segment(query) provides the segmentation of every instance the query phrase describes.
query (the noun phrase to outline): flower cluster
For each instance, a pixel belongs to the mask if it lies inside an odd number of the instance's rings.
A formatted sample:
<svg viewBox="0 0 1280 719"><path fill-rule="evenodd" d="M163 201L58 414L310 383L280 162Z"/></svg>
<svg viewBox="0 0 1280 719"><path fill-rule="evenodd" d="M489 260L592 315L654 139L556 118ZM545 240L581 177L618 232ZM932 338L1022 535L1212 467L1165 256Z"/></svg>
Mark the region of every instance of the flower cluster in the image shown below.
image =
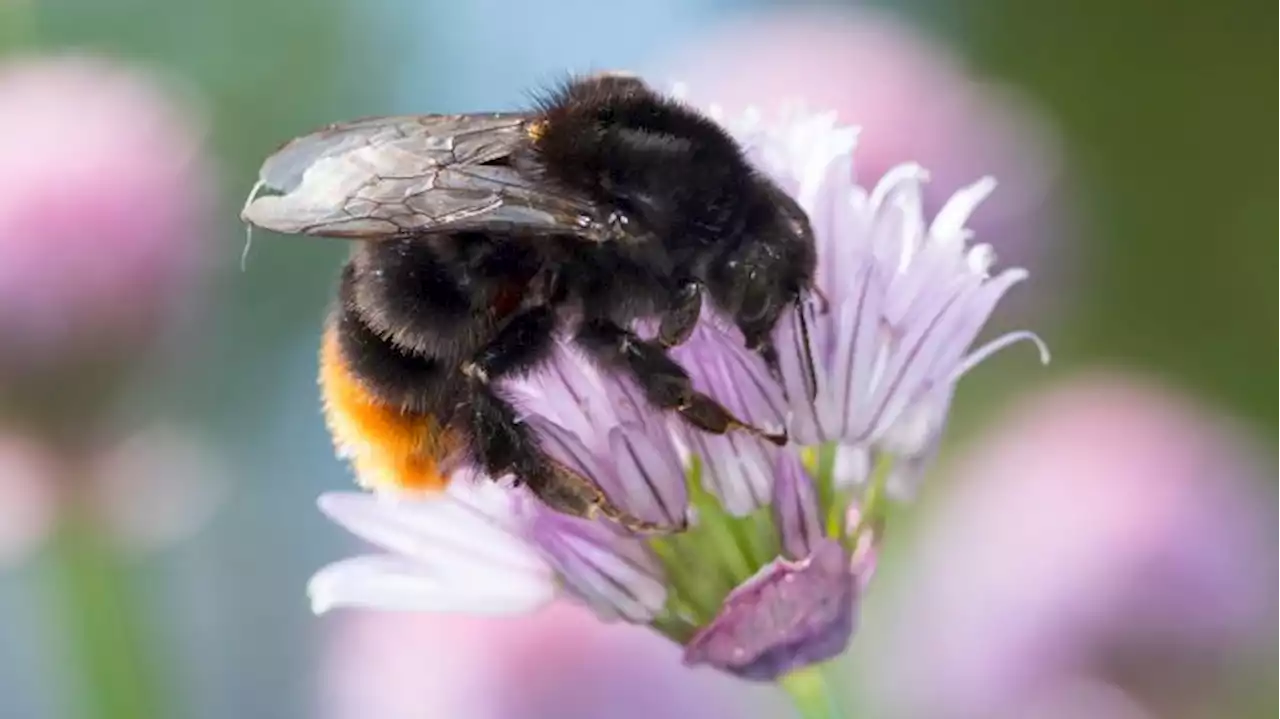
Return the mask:
<svg viewBox="0 0 1280 719"><path fill-rule="evenodd" d="M510 387L551 454L596 481L615 503L639 518L672 525L688 523L687 532L657 537L630 535L612 523L575 518L549 511L524 490L488 482L456 481L440 496L412 501L356 492L325 495L321 509L348 530L386 549L388 553L344 560L321 570L309 588L317 612L340 606L499 613L525 613L562 594L586 603L603 618L647 625L684 646L687 664L706 664L752 680L775 680L844 652L855 629L858 603L871 577L888 500L908 496L939 444L956 382L971 368L1002 347L1025 338L1044 348L1031 333L1010 333L974 349L977 336L1003 294L1027 275L1018 268L994 274L991 248L971 244L965 221L995 183L986 178L958 192L927 224L921 204L924 169L906 164L891 171L869 191L855 184L852 155L857 133L825 115L793 110L771 119L754 114L725 122L758 168L767 173L808 212L818 244L818 301L807 308L818 393L812 402L805 390L799 317L785 317L776 334L783 380L777 382L731 327L708 315L674 355L690 372L696 386L748 421L761 426L786 425L792 444L779 449L744 433L714 436L691 429L651 409L629 381L607 375L564 344L551 365Z"/></svg>

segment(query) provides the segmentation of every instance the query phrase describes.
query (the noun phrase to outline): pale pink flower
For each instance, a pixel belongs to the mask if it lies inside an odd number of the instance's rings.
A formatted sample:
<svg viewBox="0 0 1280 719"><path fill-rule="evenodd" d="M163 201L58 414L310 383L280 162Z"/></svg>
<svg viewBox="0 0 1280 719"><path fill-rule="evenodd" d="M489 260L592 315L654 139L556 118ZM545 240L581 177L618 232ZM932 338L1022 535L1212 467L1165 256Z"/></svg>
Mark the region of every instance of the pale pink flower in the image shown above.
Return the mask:
<svg viewBox="0 0 1280 719"><path fill-rule="evenodd" d="M1273 482L1276 470L1242 440L1240 432L1175 393L1136 376L1102 375L1078 378L1028 400L1006 418L992 436L956 462L952 494L942 496L936 514L922 518L918 552L906 556L881 634L887 652L876 659L868 685L881 688L899 715L945 719L1028 716L1015 710L1035 705L1048 716L1112 716L1085 712L1065 688L1102 684L1131 697L1115 705L1137 704L1157 716L1205 716L1183 711L1213 693L1230 663L1267 649L1273 636L1277 587L1274 497L1261 488Z"/></svg>

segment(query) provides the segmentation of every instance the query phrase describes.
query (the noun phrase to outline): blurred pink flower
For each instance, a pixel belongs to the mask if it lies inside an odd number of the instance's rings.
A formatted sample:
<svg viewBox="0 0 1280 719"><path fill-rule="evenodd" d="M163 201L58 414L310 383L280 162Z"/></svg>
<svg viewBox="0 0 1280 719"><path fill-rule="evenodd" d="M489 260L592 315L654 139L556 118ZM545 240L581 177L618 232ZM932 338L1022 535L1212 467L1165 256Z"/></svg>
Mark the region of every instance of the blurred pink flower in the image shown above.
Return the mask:
<svg viewBox="0 0 1280 719"><path fill-rule="evenodd" d="M19 563L42 542L52 528L57 502L56 478L58 469L57 460L39 443L21 435L0 433L0 570Z"/></svg>
<svg viewBox="0 0 1280 719"><path fill-rule="evenodd" d="M99 57L23 57L0 62L0 373L57 373L70 363L72 370L124 353L135 355L184 306L198 266L200 241L208 229L210 179L201 156L203 128L184 102L144 73Z"/></svg>
<svg viewBox="0 0 1280 719"><path fill-rule="evenodd" d="M646 719L651 717L696 718L765 716L764 708L783 706L766 690L708 669L690 669L681 663L680 648L645 629L623 624L603 624L590 611L562 602L533 615L515 618L489 618L421 613L351 612L336 616L318 681L320 718L325 719L450 719L464 716L472 719Z"/></svg>
<svg viewBox="0 0 1280 719"><path fill-rule="evenodd" d="M1122 690L1104 682L1082 678L1065 678L1060 683L1045 687L1037 693L1012 702L997 715L985 716L982 719L1157 719L1157 715L1153 714Z"/></svg>
<svg viewBox="0 0 1280 719"><path fill-rule="evenodd" d="M205 526L222 504L228 490L228 473L219 454L196 432L179 428L167 423L144 428L98 454L92 466L91 480L85 488L101 521L111 538L133 554L156 550L184 540Z"/></svg>
<svg viewBox="0 0 1280 719"><path fill-rule="evenodd" d="M1003 265L1028 267L1034 274L1056 265L1046 261L1057 218L1052 216L1059 169L1057 135L1043 117L1013 90L976 81L958 59L941 44L887 15L867 10L786 9L752 15L698 36L689 46L667 53L656 69L658 76L687 85L688 98L698 103L717 103L730 115L751 105L764 109L797 102L814 111L836 110L840 123L859 126L857 174L860 180L878 178L905 161L927 167L932 181L925 187L925 211L934 212L960 188L983 176L995 176L1001 187L970 220L975 234L995 247ZM1038 297L1050 294L1041 286Z"/></svg>
<svg viewBox="0 0 1280 719"><path fill-rule="evenodd" d="M1055 716L1144 717L1134 706L1143 706L1155 716L1203 716L1188 709L1212 696L1224 666L1265 649L1275 627L1276 552L1271 497L1261 490L1275 475L1232 429L1170 391L1126 375L1084 377L1029 400L1008 417L997 434L955 464L955 491L919 524L925 529L915 554L906 555L882 634L889 655L876 661L871 685L880 687L898 716L941 718ZM1117 713L1087 710L1073 702L1119 707Z"/></svg>
<svg viewBox="0 0 1280 719"><path fill-rule="evenodd" d="M132 554L155 550L183 540L206 525L220 505L228 485L218 457L199 435L167 425L147 427L121 440L104 444L74 456L36 438L0 429L0 569L20 563L43 544L53 529L67 501L81 502L92 511L105 540Z"/></svg>

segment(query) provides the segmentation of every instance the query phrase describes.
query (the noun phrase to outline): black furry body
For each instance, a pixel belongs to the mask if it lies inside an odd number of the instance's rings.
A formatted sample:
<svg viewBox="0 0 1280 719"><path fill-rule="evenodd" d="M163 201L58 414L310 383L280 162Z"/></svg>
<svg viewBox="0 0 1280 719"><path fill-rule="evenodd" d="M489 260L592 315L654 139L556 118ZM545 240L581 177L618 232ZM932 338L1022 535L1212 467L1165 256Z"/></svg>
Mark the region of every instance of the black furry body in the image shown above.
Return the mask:
<svg viewBox="0 0 1280 719"><path fill-rule="evenodd" d="M574 81L549 97L531 123L528 140L501 160L553 192L584 198L606 211L615 233L606 241L588 241L570 232L528 232L496 226L491 230L426 234L357 244L342 276L339 308L332 319L343 362L377 400L407 413L428 415L462 437L467 453L493 477L512 474L555 508L585 516L596 510L617 515L608 500L542 453L536 438L501 391L501 381L528 371L547 359L557 333L565 335L606 370L631 375L656 407L675 411L705 431L750 430L710 398L693 390L686 372L666 355L666 348L684 341L697 319L704 291L715 307L741 329L748 345L776 364L769 336L782 312L795 305L811 287L815 257L807 220L794 202L749 166L737 144L711 120L629 78L606 76ZM640 338L630 328L640 318L657 318L661 327L655 338Z"/></svg>

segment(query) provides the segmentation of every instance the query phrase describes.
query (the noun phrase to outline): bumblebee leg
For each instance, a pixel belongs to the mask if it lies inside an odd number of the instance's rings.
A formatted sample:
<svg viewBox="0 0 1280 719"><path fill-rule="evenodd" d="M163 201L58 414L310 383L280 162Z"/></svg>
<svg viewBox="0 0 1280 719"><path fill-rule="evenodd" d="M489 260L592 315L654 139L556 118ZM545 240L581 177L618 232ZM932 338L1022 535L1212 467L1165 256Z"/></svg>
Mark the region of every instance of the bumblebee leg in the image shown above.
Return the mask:
<svg viewBox="0 0 1280 719"><path fill-rule="evenodd" d="M668 348L679 345L686 341L693 331L701 313L703 295L701 282L694 280L687 280L679 289L671 307L662 318L658 333L658 341L663 347Z"/></svg>
<svg viewBox="0 0 1280 719"><path fill-rule="evenodd" d="M552 307L543 305L526 309L511 317L499 332L462 370L470 383L471 408L470 423L471 450L486 472L496 478L509 473L528 486L542 502L556 511L588 519L603 515L635 533L650 533L675 529L639 519L618 508L594 482L545 455L528 426L518 418L516 411L489 381L524 371L546 356L550 350L556 318Z"/></svg>
<svg viewBox="0 0 1280 719"><path fill-rule="evenodd" d="M496 392L494 386L472 379L472 392L470 444L472 452L489 475L496 478L511 473L551 509L588 520L603 516L636 533L661 533L680 529L642 520L627 513L615 505L593 481L544 454L527 424L520 421L513 406Z"/></svg>
<svg viewBox="0 0 1280 719"><path fill-rule="evenodd" d="M530 366L546 355L550 348L554 317L550 307L542 306L520 312L512 317L503 327L461 370L469 384L471 445L474 455L489 474L496 478L512 472L523 482L542 472L542 454L533 435L525 424L519 420L513 407L490 385L490 381Z"/></svg>
<svg viewBox="0 0 1280 719"><path fill-rule="evenodd" d="M780 446L788 441L786 433L770 433L743 422L712 398L694 389L686 371L666 354L665 350L656 342L647 341L609 321L591 320L583 324L578 333L577 341L602 364L628 373L638 382L650 401L659 408L676 411L689 423L705 431L721 435L735 429L747 431Z"/></svg>
<svg viewBox="0 0 1280 719"><path fill-rule="evenodd" d="M549 306L541 305L523 310L510 317L500 330L469 362L464 364L462 370L468 377L484 382L501 377L525 371L547 356L551 348L556 321L555 311Z"/></svg>

